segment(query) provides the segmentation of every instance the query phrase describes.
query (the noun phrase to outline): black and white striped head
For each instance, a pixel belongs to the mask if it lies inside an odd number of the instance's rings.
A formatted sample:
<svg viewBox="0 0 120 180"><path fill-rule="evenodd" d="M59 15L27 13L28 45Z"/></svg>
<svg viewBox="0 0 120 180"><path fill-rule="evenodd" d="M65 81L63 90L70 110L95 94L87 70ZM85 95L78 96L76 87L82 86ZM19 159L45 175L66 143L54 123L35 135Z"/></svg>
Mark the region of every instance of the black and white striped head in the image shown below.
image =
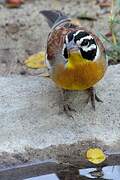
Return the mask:
<svg viewBox="0 0 120 180"><path fill-rule="evenodd" d="M89 33L83 30L77 30L79 31L74 31L69 33L66 35L64 44L63 49L63 54L66 59L68 58L70 53L69 52L73 50L78 51L84 59L94 61L92 60L96 60L99 56L99 52L100 53L98 45L97 45L95 40L93 36Z"/></svg>

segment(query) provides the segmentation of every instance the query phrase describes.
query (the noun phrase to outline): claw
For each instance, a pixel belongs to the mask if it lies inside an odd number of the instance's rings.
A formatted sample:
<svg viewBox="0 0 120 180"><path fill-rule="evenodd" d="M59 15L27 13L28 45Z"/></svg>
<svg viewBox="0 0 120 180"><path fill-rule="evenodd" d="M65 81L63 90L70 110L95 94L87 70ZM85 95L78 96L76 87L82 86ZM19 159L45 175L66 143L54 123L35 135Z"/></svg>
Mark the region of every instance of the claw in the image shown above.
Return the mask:
<svg viewBox="0 0 120 180"><path fill-rule="evenodd" d="M61 92L62 108L62 113L64 111L65 114L69 117L74 119L72 113L72 112L76 112L76 110L70 106L68 102L67 101L67 96L69 92L70 91L66 90L62 89Z"/></svg>
<svg viewBox="0 0 120 180"><path fill-rule="evenodd" d="M91 101L91 104L93 108L94 111L96 109L95 104L95 100L98 102L103 102L97 95L94 88L92 87L88 89L89 93L89 97L88 100L87 100L88 102L90 97Z"/></svg>
<svg viewBox="0 0 120 180"><path fill-rule="evenodd" d="M95 93L95 100L98 102L104 103L103 102Z"/></svg>
<svg viewBox="0 0 120 180"><path fill-rule="evenodd" d="M76 110L72 108L71 107L69 104L67 104L63 106L65 107L64 108L67 106L67 109L70 111L76 112Z"/></svg>
<svg viewBox="0 0 120 180"><path fill-rule="evenodd" d="M63 107L65 114L69 117L73 118L74 119L71 112L76 112L76 110L72 108L71 108L69 104L64 104Z"/></svg>

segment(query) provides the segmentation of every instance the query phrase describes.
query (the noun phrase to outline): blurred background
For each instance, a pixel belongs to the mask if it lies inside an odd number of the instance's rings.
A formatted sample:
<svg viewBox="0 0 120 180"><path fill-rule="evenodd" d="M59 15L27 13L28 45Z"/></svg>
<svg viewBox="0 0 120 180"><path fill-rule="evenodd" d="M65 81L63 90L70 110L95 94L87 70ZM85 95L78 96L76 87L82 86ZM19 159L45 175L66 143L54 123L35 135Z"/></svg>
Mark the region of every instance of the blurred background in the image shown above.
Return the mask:
<svg viewBox="0 0 120 180"><path fill-rule="evenodd" d="M47 36L50 30L47 24L45 19L39 12L42 10L53 9L60 10L69 16L82 25L96 33L100 37L103 42L109 56L109 64L115 64L120 62L120 0L59 0L0 0L0 75L19 74L25 75L30 71L35 71L27 69L23 64L23 61L29 56L38 52L45 49L46 44Z"/></svg>

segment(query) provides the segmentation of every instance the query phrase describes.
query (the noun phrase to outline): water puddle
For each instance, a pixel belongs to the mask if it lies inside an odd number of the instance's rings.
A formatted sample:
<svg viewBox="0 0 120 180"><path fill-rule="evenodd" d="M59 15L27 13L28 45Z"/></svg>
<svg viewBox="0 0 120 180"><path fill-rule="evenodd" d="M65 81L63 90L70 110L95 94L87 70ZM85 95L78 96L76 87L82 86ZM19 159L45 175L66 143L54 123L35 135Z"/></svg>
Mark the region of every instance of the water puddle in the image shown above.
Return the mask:
<svg viewBox="0 0 120 180"><path fill-rule="evenodd" d="M17 166L0 170L0 180L88 180L92 179L99 180L120 180L120 165L108 166L101 167L95 168L79 168L76 166L72 166L68 165L58 164L55 162L47 162L41 163L43 162L37 162L39 163L24 164L26 165Z"/></svg>
<svg viewBox="0 0 120 180"><path fill-rule="evenodd" d="M59 180L59 179L56 174L52 173L54 174L50 174L41 176L35 177L24 179L25 180Z"/></svg>
<svg viewBox="0 0 120 180"><path fill-rule="evenodd" d="M74 176L71 176L71 171L70 174L65 174L63 173L65 172L60 172L64 174L62 175L60 176L62 177L57 177L60 175L54 174L55 173L40 176L36 177L28 178L23 180L78 180L76 179L85 180L92 179L101 180L99 179L104 180L102 179L107 180L120 180L120 166L106 166L108 167L104 167L100 169L93 168L83 169L78 170L79 174L78 173L77 177L75 173Z"/></svg>
<svg viewBox="0 0 120 180"><path fill-rule="evenodd" d="M114 180L120 180L120 166L116 166L118 165L114 166L107 166L100 169L93 168L83 169L79 170L81 176L85 176L86 177L86 180L87 180L87 178L93 179L97 179L95 178L99 179Z"/></svg>

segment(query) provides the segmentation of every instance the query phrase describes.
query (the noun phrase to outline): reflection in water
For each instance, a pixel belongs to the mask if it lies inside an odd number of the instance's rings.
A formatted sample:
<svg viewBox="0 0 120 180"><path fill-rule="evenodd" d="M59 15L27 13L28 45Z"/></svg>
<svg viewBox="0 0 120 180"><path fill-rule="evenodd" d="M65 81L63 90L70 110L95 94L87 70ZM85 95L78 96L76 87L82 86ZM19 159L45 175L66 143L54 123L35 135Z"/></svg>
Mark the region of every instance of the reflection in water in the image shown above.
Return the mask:
<svg viewBox="0 0 120 180"><path fill-rule="evenodd" d="M61 171L57 172L57 176L59 177L59 180L80 180L80 176L79 171L77 168L70 167L68 168L67 168Z"/></svg>
<svg viewBox="0 0 120 180"><path fill-rule="evenodd" d="M104 176L102 177L106 179L109 178L116 180L120 180L120 166L111 166L109 167L104 167L103 170Z"/></svg>
<svg viewBox="0 0 120 180"><path fill-rule="evenodd" d="M82 169L78 170L77 168L73 168L71 167L60 170L54 174L53 172L53 174L49 174L36 177L24 179L25 180L88 180L92 179L99 180L120 180L120 166L107 166L105 167L97 169L95 168Z"/></svg>
<svg viewBox="0 0 120 180"><path fill-rule="evenodd" d="M83 176L93 179L97 179L95 178L99 179L99 178L96 177L100 177L100 179L104 179L109 180L120 180L120 166L107 166L105 167L104 167L100 170L99 171L95 168L81 169L79 171L81 176Z"/></svg>
<svg viewBox="0 0 120 180"><path fill-rule="evenodd" d="M27 180L59 180L57 176L54 174L48 174L50 175L45 175L31 178L24 179Z"/></svg>

